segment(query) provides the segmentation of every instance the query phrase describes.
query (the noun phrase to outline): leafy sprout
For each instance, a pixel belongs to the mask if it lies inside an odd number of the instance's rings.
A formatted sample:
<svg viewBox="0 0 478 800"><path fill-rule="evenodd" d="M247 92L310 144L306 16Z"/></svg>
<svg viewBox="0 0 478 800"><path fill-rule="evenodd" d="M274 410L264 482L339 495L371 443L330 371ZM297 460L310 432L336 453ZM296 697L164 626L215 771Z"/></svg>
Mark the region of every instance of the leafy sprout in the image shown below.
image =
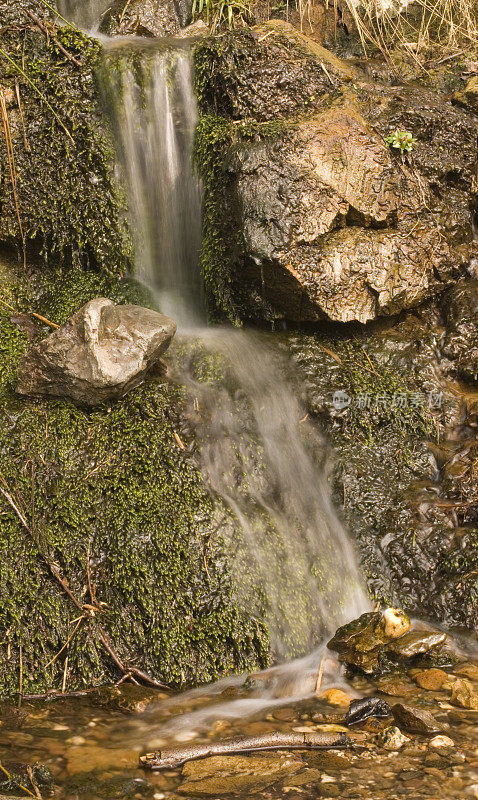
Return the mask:
<svg viewBox="0 0 478 800"><path fill-rule="evenodd" d="M388 145L396 149L399 149L401 153L412 151L417 142L412 133L405 131L396 130L388 136L387 136L385 140Z"/></svg>

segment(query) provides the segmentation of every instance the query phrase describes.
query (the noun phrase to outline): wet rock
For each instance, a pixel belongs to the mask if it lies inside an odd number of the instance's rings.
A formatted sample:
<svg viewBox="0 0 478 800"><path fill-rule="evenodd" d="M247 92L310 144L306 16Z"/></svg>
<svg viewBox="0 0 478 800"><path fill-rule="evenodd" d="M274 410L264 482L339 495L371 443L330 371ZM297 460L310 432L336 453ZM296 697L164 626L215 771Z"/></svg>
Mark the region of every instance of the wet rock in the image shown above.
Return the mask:
<svg viewBox="0 0 478 800"><path fill-rule="evenodd" d="M428 652L444 642L447 637L445 633L428 632L418 631L411 631L389 645L390 650L405 658L411 658L416 655Z"/></svg>
<svg viewBox="0 0 478 800"><path fill-rule="evenodd" d="M429 747L438 749L441 748L445 748L454 747L454 741L447 736L443 735L439 735L430 740Z"/></svg>
<svg viewBox="0 0 478 800"><path fill-rule="evenodd" d="M319 696L320 699L324 699L332 705L341 706L349 706L351 699L350 695L342 690L334 688L330 688L321 693Z"/></svg>
<svg viewBox="0 0 478 800"><path fill-rule="evenodd" d="M414 686L397 677L392 677L390 678L382 678L378 680L376 686L377 690L390 696L400 697L404 697L409 695L416 694L416 690Z"/></svg>
<svg viewBox="0 0 478 800"><path fill-rule="evenodd" d="M102 707L119 710L131 713L141 713L150 705L168 697L169 696L165 693L128 683L124 683L119 686L105 686L98 689L91 698L91 702Z"/></svg>
<svg viewBox="0 0 478 800"><path fill-rule="evenodd" d="M451 683L451 703L457 706L467 709L478 710L478 695L470 681L465 678L460 678Z"/></svg>
<svg viewBox="0 0 478 800"><path fill-rule="evenodd" d="M466 379L476 380L478 376L478 280L469 280L460 282L445 296L444 305L447 322L447 329L442 352L452 361L452 371Z"/></svg>
<svg viewBox="0 0 478 800"><path fill-rule="evenodd" d="M337 630L332 640L328 643L328 647L338 653L339 660L351 665L358 667L363 671L370 674L384 668L389 652L393 655L398 652L394 648L405 636L396 639L396 634L401 630L408 630L410 623L404 612L396 609L388 609L382 614L378 612L372 612L364 614Z"/></svg>
<svg viewBox="0 0 478 800"><path fill-rule="evenodd" d="M392 726L377 734L376 739L377 744L387 750L393 751L394 750L398 750L411 740L411 739L403 734L397 726Z"/></svg>
<svg viewBox="0 0 478 800"><path fill-rule="evenodd" d="M440 726L431 713L425 710L414 708L397 702L392 708L392 712L395 719L400 728L408 731L428 735L441 732L443 726Z"/></svg>
<svg viewBox="0 0 478 800"><path fill-rule="evenodd" d="M431 668L426 670L421 671L414 675L415 682L423 689L434 691L439 691L446 682L450 680L450 675L443 670Z"/></svg>
<svg viewBox="0 0 478 800"><path fill-rule="evenodd" d="M124 0L116 0L103 16L100 28L101 32L110 35L126 36L131 35L146 37L163 37L176 34L180 27L173 0L133 0L125 6Z"/></svg>
<svg viewBox="0 0 478 800"><path fill-rule="evenodd" d="M31 349L21 360L18 369L18 382L17 391L22 394L40 397L44 396L68 398L80 404L92 406L121 397L144 380L149 370L156 366L170 343L176 330L176 324L169 318L149 309L131 305L116 306L107 298L96 298L85 305L64 325Z"/></svg>
<svg viewBox="0 0 478 800"><path fill-rule="evenodd" d="M353 725L361 723L370 717L385 718L392 715L391 707L382 699L375 697L369 697L352 701L345 718L346 725Z"/></svg>
<svg viewBox="0 0 478 800"><path fill-rule="evenodd" d="M464 105L476 114L478 114L478 76L475 75L469 79L466 85L462 90L455 93L454 98L459 103Z"/></svg>
<svg viewBox="0 0 478 800"><path fill-rule="evenodd" d="M278 754L271 756L267 755L255 756L218 756L187 763L182 770L183 782L178 790L182 794L190 796L198 795L217 796L236 794L240 791L260 791L281 778L291 776L300 771L304 765L301 759L296 756Z"/></svg>

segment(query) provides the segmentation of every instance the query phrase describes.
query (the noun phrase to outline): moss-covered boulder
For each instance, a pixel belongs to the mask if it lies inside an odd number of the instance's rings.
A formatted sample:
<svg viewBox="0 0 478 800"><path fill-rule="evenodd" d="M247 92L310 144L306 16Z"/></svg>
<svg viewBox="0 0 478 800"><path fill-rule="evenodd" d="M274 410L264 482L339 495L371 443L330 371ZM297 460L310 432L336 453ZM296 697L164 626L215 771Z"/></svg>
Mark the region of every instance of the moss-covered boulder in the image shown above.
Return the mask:
<svg viewBox="0 0 478 800"><path fill-rule="evenodd" d="M113 273L124 273L130 263L131 247L126 223L125 200L114 174L115 160L114 149L101 112L94 73L102 49L100 44L67 25L59 26L53 13L39 0L0 1L0 17L2 21L2 39L0 53L0 90L3 97L2 112L8 136L0 135L0 241L16 246L19 253L37 251L66 264L89 266Z"/></svg>
<svg viewBox="0 0 478 800"><path fill-rule="evenodd" d="M22 666L22 688L25 693L57 688L76 689L119 679L122 673L104 645L104 634L125 667L135 666L173 687L213 680L229 672L253 669L268 661L267 634L235 598L222 533L233 524L228 511L206 491L194 461L195 446L182 410L187 400L185 388L163 379L133 390L125 399L89 412L62 401L46 402L20 399L13 393L16 363L29 344L26 335L12 321L10 308L0 305L0 565L1 695L17 693ZM109 295L115 302L138 301L138 293L126 284L79 271L34 276L31 281L13 281L11 270L2 269L1 298L13 308L28 312L32 309L60 323L79 305L98 294ZM80 605L79 610L53 573L57 573ZM37 338L48 331L38 322Z"/></svg>
<svg viewBox="0 0 478 800"><path fill-rule="evenodd" d="M412 85L394 86L375 79L298 33L287 23L276 21L260 28L206 40L196 47L197 86L202 117L197 138L197 163L206 183L203 267L212 309L233 319L284 318L300 323L321 320L364 322L404 310L442 292L456 277L464 274L473 251L472 204L476 166L476 118L432 91ZM411 154L389 147L386 139L403 130L415 138Z"/></svg>

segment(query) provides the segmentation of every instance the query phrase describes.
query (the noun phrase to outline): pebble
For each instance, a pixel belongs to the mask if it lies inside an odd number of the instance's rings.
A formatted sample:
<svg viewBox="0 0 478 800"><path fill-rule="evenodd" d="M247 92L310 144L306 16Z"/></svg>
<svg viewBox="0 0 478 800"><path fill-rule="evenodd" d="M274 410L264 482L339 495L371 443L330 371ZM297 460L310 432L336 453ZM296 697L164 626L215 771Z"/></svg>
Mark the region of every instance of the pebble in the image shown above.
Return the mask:
<svg viewBox="0 0 478 800"><path fill-rule="evenodd" d="M465 678L458 678L451 686L451 703L466 709L474 710L478 710L478 695L475 691L471 682Z"/></svg>
<svg viewBox="0 0 478 800"><path fill-rule="evenodd" d="M79 746L85 745L87 743L85 738L80 736L74 736L67 739L66 742L68 745Z"/></svg>
<svg viewBox="0 0 478 800"><path fill-rule="evenodd" d="M442 728L431 714L427 711L415 708L400 703L396 703L392 708L393 715L396 721L401 728L411 732L426 734L439 733Z"/></svg>
<svg viewBox="0 0 478 800"><path fill-rule="evenodd" d="M195 731L182 731L174 736L174 741L182 743L186 743L195 739L199 734Z"/></svg>
<svg viewBox="0 0 478 800"><path fill-rule="evenodd" d="M324 699L332 705L341 706L348 706L353 698L347 693L340 689L334 688L330 688L321 693L319 696L320 699Z"/></svg>
<svg viewBox="0 0 478 800"><path fill-rule="evenodd" d="M414 679L421 688L432 691L439 691L450 678L450 676L443 670L432 668L417 673L414 677Z"/></svg>
<svg viewBox="0 0 478 800"><path fill-rule="evenodd" d="M435 736L429 743L429 746L434 748L449 747L454 747L454 741L450 738L444 735Z"/></svg>
<svg viewBox="0 0 478 800"><path fill-rule="evenodd" d="M411 740L411 739L403 734L397 726L392 726L379 733L376 738L377 744L387 750L391 751L398 750Z"/></svg>
<svg viewBox="0 0 478 800"><path fill-rule="evenodd" d="M466 663L454 669L454 673L457 675L463 676L474 681L478 681L478 665L471 663Z"/></svg>

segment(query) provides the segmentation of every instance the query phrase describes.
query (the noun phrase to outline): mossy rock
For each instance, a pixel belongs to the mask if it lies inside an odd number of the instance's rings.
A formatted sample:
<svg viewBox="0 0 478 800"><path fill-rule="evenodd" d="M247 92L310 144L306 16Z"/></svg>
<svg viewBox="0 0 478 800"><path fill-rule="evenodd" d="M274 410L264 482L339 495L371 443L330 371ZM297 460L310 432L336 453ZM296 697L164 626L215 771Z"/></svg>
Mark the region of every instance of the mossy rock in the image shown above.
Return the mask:
<svg viewBox="0 0 478 800"><path fill-rule="evenodd" d="M0 413L1 425L0 470L4 483L31 527L30 536L5 498L0 498L0 628L4 633L0 647L2 674L0 694L13 695L18 689L21 652L24 693L61 687L68 654L67 687L71 690L116 680L121 676L99 639L98 626L103 628L124 663L137 666L170 685L177 687L216 679L230 672L249 670L265 665L269 657L267 633L235 599L222 532L234 524L228 511L206 491L194 460L194 446L183 412L187 399L184 388L171 382L153 382L134 390L123 400L88 413L67 402L21 401L14 393L16 363L29 342L10 321L8 308L0 310L0 326L3 332L0 365ZM32 309L61 321L71 312L71 298L62 312L58 306L63 286L72 285L75 305L103 293L120 303L137 299L137 289L124 282L103 279L78 269L69 275L55 273L11 286L10 297L21 311ZM81 614L52 576L47 563L55 563L80 603L92 603L87 574L87 562L103 612L76 622ZM78 626L67 648L56 656ZM39 325L38 337L48 331ZM186 449L177 444L179 435Z"/></svg>
<svg viewBox="0 0 478 800"><path fill-rule="evenodd" d="M41 0L21 0L17 3L0 3L0 15L4 25L0 57L0 88L4 94L11 137L12 172L9 168L4 136L0 142L0 200L2 211L0 222L0 240L16 247L20 254L25 246L28 253L41 251L46 258L70 266L86 266L117 274L125 273L131 263L132 248L126 218L126 202L123 190L114 177L115 155L112 140L101 111L95 72L102 50L101 44L69 26L58 27ZM27 14L29 10L50 27L48 39Z"/></svg>

